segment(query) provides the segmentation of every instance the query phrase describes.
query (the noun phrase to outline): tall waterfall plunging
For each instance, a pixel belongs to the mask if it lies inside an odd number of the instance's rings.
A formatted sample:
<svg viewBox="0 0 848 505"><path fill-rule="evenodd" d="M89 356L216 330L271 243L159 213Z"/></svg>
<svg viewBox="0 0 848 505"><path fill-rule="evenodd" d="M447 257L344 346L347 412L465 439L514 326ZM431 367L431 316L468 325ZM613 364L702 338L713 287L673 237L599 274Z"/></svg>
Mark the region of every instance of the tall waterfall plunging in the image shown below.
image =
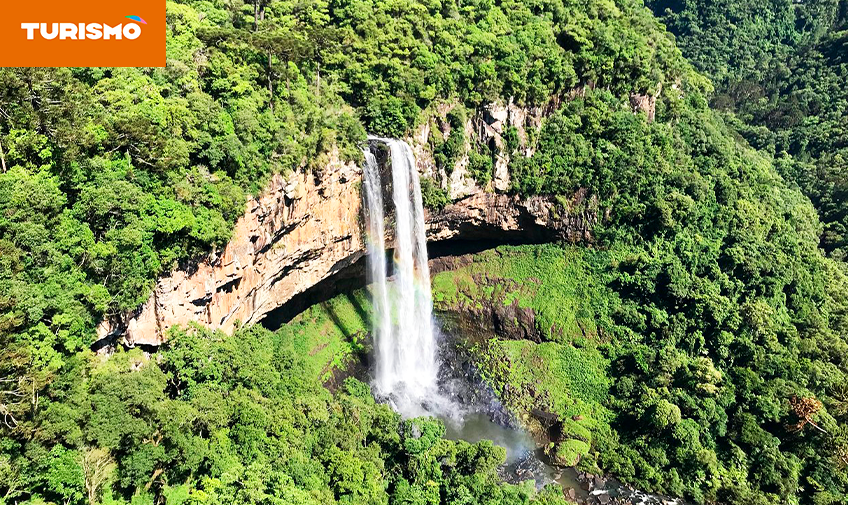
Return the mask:
<svg viewBox="0 0 848 505"><path fill-rule="evenodd" d="M390 149L392 196L395 211L394 232L393 278L389 280L386 256L384 201L379 167L373 155L367 149L363 181L365 199L368 245L367 265L373 300L376 367L375 385L378 393L388 398L399 412L408 416L426 413L442 402L438 390L438 371L437 345L432 316L432 302L422 195L414 156L409 145L400 140L371 138L386 144Z"/></svg>
<svg viewBox="0 0 848 505"><path fill-rule="evenodd" d="M422 197L416 164L411 148L404 141L369 137L373 141L385 144L389 149L391 173L384 178L377 158L366 148L362 190L364 200L368 282L372 300L375 371L374 390L378 399L387 402L403 417L432 416L444 421L446 438L474 443L481 440L491 440L506 449L506 463L497 469L500 477L512 483L534 479L537 489L556 481L588 504L589 493L583 489L579 473L552 465L537 444L547 445L551 440L542 434L540 443L528 432L524 431L491 389L474 370L469 370L451 351L450 339L442 349L445 365L441 372L437 336L438 325L434 324ZM673 502L624 487L613 479L605 480L599 489L601 496L618 496L627 498L626 503L656 504ZM387 246L394 250L392 265L387 260ZM391 194L383 189L390 184ZM385 210L390 197L389 214Z"/></svg>

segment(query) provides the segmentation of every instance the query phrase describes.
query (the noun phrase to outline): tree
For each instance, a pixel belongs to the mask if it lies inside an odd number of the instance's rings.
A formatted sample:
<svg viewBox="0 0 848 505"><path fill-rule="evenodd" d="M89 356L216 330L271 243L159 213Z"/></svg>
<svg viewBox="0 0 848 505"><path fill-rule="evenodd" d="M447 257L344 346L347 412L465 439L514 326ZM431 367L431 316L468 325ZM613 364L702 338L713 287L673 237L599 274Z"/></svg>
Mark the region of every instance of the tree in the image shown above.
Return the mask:
<svg viewBox="0 0 848 505"><path fill-rule="evenodd" d="M115 463L107 449L85 447L82 452L81 465L84 473L86 493L89 505L95 505L100 502L100 494L105 484L109 482L116 467Z"/></svg>
<svg viewBox="0 0 848 505"><path fill-rule="evenodd" d="M826 434L828 432L818 425L813 419L816 414L820 411L823 405L819 400L811 397L801 397L795 396L790 399L790 406L793 413L799 420L797 424L790 427L796 431L801 431L805 426L809 425Z"/></svg>

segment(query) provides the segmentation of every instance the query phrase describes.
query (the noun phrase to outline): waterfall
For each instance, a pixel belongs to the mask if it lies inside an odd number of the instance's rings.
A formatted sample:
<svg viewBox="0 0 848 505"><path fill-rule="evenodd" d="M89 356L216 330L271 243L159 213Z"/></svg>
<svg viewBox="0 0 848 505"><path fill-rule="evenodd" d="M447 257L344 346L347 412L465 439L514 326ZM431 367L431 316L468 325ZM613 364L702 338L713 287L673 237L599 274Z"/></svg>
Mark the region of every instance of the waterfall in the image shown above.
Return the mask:
<svg viewBox="0 0 848 505"><path fill-rule="evenodd" d="M389 357L383 354L388 350L380 344L388 339L392 327L387 280L387 263L386 258L384 205L379 167L376 158L367 148L364 152L366 161L363 173L363 192L365 200L367 255L367 281L371 287L373 312L372 333L377 353L377 362L382 363Z"/></svg>
<svg viewBox="0 0 848 505"><path fill-rule="evenodd" d="M430 408L442 403L438 390L438 365L436 336L433 325L430 277L427 254L423 204L418 174L413 153L409 145L399 139L373 139L386 144L390 149L392 198L395 211L394 232L393 279L388 278L386 255L384 202L379 168L372 154L367 150L363 181L367 220L368 256L368 281L371 286L374 311L374 334L376 364L375 384L378 394L386 397L403 414L408 416L432 413Z"/></svg>

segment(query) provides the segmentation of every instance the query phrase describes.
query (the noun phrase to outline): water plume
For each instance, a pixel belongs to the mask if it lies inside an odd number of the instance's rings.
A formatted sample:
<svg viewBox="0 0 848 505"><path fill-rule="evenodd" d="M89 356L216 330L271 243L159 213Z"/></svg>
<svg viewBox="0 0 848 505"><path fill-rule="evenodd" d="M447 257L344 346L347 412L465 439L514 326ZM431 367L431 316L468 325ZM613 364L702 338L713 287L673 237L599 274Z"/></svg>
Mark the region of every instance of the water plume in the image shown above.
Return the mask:
<svg viewBox="0 0 848 505"><path fill-rule="evenodd" d="M386 398L403 416L434 415L449 409L450 401L439 393L438 382L439 371L437 337L433 322L430 277L427 252L423 202L418 173L413 153L409 145L401 140L370 138L389 147L391 170L392 204L394 208L394 253L392 259L393 277L389 277L385 249L386 219L380 168L372 153L366 151L363 184L366 213L366 229L368 240L367 270L374 308L375 386L377 393Z"/></svg>

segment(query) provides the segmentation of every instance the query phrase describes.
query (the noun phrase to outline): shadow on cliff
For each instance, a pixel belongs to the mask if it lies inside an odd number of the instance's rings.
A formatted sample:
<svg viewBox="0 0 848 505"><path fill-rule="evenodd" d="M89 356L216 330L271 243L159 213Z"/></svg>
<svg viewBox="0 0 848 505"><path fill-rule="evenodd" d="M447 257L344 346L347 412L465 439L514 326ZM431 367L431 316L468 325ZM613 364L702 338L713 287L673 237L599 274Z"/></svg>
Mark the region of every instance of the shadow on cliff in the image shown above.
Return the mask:
<svg viewBox="0 0 848 505"><path fill-rule="evenodd" d="M335 274L320 282L269 313L258 323L271 331L275 331L292 320L311 306L320 305L324 308L346 337L350 337L349 331L338 318L328 301L338 295L346 295L351 304L367 326L371 328L371 316L353 294L357 290L366 287L366 261L363 257L354 263L342 268ZM451 261L445 261L451 258L481 252L502 245L512 245L550 242L547 238L534 240L451 240L428 243L428 254L430 261L431 275L458 266ZM392 250L385 253L391 258Z"/></svg>
<svg viewBox="0 0 848 505"><path fill-rule="evenodd" d="M353 336L355 332L351 331L351 329L347 327L337 313L333 305L327 302L323 302L319 304L333 323L341 332L344 335L345 339L349 339Z"/></svg>
<svg viewBox="0 0 848 505"><path fill-rule="evenodd" d="M365 271L365 258L363 257L352 264L341 269L337 273L318 283L267 314L259 323L266 328L273 331L288 323L298 315L313 305L321 305L333 319L334 323L349 337L350 336L339 320L328 301L338 295L345 294L352 298L351 293L366 286ZM354 306L361 316L365 311L356 301Z"/></svg>
<svg viewBox="0 0 848 505"><path fill-rule="evenodd" d="M351 305L353 306L355 311L367 328L372 328L373 324L372 313L366 310L362 305L359 299L350 293L346 293L346 297Z"/></svg>

